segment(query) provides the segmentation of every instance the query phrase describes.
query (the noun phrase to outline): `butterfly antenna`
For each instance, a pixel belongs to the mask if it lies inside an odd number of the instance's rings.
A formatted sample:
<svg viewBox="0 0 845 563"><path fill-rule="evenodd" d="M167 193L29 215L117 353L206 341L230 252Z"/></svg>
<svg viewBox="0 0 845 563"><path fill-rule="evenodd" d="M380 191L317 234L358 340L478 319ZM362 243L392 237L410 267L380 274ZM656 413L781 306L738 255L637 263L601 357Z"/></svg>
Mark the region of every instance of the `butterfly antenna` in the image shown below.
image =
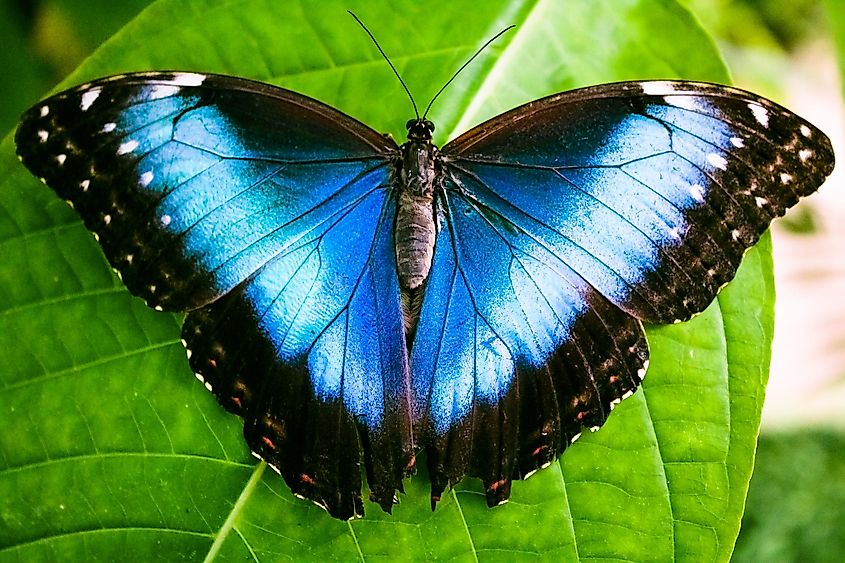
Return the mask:
<svg viewBox="0 0 845 563"><path fill-rule="evenodd" d="M379 44L374 36L370 31L358 17L358 16L351 11L347 10L350 15L354 18L368 35L375 45L378 50L386 61L401 84L408 96L411 102L417 119L419 120L420 117L416 103L410 91L395 67Z"/></svg>
<svg viewBox="0 0 845 563"><path fill-rule="evenodd" d="M506 32L516 27L515 25L510 25L499 32L480 47L453 75L434 96L429 103L421 119L425 119L434 102L439 96L459 74L462 71L487 47Z"/></svg>

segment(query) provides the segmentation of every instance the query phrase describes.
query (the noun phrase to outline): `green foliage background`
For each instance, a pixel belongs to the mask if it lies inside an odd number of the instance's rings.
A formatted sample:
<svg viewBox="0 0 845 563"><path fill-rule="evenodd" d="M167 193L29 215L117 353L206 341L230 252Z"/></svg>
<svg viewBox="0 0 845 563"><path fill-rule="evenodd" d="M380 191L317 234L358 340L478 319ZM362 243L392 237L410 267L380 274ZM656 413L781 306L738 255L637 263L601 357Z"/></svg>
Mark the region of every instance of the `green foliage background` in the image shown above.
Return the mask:
<svg viewBox="0 0 845 563"><path fill-rule="evenodd" d="M653 361L642 390L621 405L600 432L584 437L556 464L515 487L511 504L488 511L479 484L467 479L431 514L425 474L416 475L392 518L368 503L366 519L343 524L289 493L279 477L254 461L240 439L240 421L224 412L192 376L178 341L181 318L148 310L122 288L76 215L16 161L10 132L0 146L0 460L0 561L77 560L386 560L728 560L737 535L752 467L769 356L773 296L768 237L747 255L739 276L704 314L683 326L648 328ZM728 74L713 41L685 8L670 0L599 0L480 2L461 0L426 2L314 2L162 0L141 11L146 2L124 2L117 13L72 0L52 1L35 44L60 69L73 64L73 55L106 41L61 84L66 87L101 75L135 70L175 68L235 74L282 85L320 99L400 139L410 108L388 67L344 10L351 8L371 27L419 100L426 101L480 43L508 24L518 26L462 74L433 110L440 143L483 119L524 101L576 86L616 80L677 77L728 82ZM7 107L21 109L44 93L51 71L25 39L26 16L6 1L11 45L0 57L19 68ZM17 111L0 115L8 131L14 126ZM140 15L118 31L137 10Z"/></svg>

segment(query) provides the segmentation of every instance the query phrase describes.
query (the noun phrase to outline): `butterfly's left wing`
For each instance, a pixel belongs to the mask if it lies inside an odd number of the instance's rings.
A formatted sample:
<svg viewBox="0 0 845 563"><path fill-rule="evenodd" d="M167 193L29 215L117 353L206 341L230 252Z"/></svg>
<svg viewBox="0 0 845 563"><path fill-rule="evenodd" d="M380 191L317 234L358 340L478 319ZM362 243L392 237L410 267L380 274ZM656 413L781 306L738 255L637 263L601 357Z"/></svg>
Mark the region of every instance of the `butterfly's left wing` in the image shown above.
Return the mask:
<svg viewBox="0 0 845 563"><path fill-rule="evenodd" d="M250 449L280 471L294 492L323 505L335 517L348 518L361 513L361 451L373 498L388 510L414 457L406 390L408 372L391 230L397 204L390 188L391 162L398 148L393 141L323 103L287 90L234 77L178 72L154 72L111 77L62 92L33 107L24 116L16 136L19 156L29 169L74 206L131 292L158 308L189 313L182 332L193 369L224 407L244 418L244 433Z"/></svg>
<svg viewBox="0 0 845 563"><path fill-rule="evenodd" d="M521 477L550 462L583 428L601 425L613 405L638 386L648 353L640 321L663 323L684 320L704 309L736 272L743 255L776 216L819 187L833 167L833 152L824 134L789 111L750 93L712 84L665 81L611 84L568 92L527 104L478 126L441 149L445 186L438 201L442 221L411 359L419 424L428 446L434 497L466 473L483 478L490 505L508 498L510 478Z"/></svg>

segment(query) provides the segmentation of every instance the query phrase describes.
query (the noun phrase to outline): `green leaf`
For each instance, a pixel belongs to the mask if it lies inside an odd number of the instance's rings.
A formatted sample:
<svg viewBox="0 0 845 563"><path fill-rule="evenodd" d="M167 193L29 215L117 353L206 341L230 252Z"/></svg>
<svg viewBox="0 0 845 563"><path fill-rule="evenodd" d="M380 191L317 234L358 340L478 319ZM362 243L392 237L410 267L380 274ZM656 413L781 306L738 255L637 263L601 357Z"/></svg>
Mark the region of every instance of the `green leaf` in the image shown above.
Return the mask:
<svg viewBox="0 0 845 563"><path fill-rule="evenodd" d="M642 390L621 404L599 432L582 438L557 463L515 486L510 504L487 510L479 482L466 480L430 513L426 474L414 476L392 517L368 502L365 520L338 523L309 503L295 499L278 476L255 463L241 439L241 420L225 413L191 374L178 341L180 318L149 310L122 288L76 215L18 165L10 135L0 146L0 365L0 561L153 559L398 561L403 560L728 560L736 537L751 470L770 351L773 292L768 238L747 254L739 275L708 310L688 324L648 329L653 361ZM493 114L542 95L589 83L653 77L727 81L727 73L712 42L685 10L669 0L588 0L481 3L469 0L440 0L433 2L352 3L352 8L373 30L423 106L478 45L510 23L518 25L470 66L433 107L439 142ZM345 9L332 3L175 0L155 3L99 49L63 85L71 85L100 75L134 70L175 68L236 74L278 84L320 99L398 138L412 109L390 70Z"/></svg>
<svg viewBox="0 0 845 563"><path fill-rule="evenodd" d="M822 5L824 9L829 29L834 45L840 73L840 76L845 76L845 4L836 0L823 0Z"/></svg>
<svg viewBox="0 0 845 563"><path fill-rule="evenodd" d="M0 98L3 102L0 106L0 131L4 131L15 124L20 113L30 105L36 102L41 91L47 84L48 72L30 50L24 28L25 19L22 7L7 0L0 0L0 35L4 39L3 47L0 51L0 66L3 70L4 80L0 81ZM14 77L13 81L6 77Z"/></svg>

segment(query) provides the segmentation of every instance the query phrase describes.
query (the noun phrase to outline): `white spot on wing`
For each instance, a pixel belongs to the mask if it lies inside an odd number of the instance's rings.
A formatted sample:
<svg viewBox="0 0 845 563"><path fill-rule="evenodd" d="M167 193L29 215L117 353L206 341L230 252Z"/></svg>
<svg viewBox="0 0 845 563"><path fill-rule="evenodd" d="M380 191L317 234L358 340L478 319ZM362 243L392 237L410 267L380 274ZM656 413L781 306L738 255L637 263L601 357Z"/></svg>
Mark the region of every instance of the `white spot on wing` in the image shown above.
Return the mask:
<svg viewBox="0 0 845 563"><path fill-rule="evenodd" d="M154 176L153 172L148 171L143 173L140 177L139 181L140 185L145 187L149 185L152 181Z"/></svg>
<svg viewBox="0 0 845 563"><path fill-rule="evenodd" d="M706 158L709 163L716 168L723 170L727 170L727 160L719 154L713 153L709 153Z"/></svg>
<svg viewBox="0 0 845 563"><path fill-rule="evenodd" d="M684 109L695 111L699 107L698 100L692 96L680 95L673 96L664 96L664 99L667 104Z"/></svg>
<svg viewBox="0 0 845 563"><path fill-rule="evenodd" d="M768 127L769 123L769 118L768 111L764 107L759 104L755 102L749 102L748 106L757 122L761 124L764 127Z"/></svg>
<svg viewBox="0 0 845 563"><path fill-rule="evenodd" d="M80 187L83 191L87 191L89 187L90 183L90 180L87 179L80 182Z"/></svg>
<svg viewBox="0 0 845 563"><path fill-rule="evenodd" d="M205 75L194 73L176 73L173 78L172 83L179 86L200 86L206 78Z"/></svg>
<svg viewBox="0 0 845 563"><path fill-rule="evenodd" d="M49 136L49 133L45 130L38 130L37 134L41 143L45 143Z"/></svg>
<svg viewBox="0 0 845 563"><path fill-rule="evenodd" d="M130 140L120 145L117 152L118 155L123 155L129 153L133 151L137 148L139 144L137 140Z"/></svg>
<svg viewBox="0 0 845 563"><path fill-rule="evenodd" d="M793 179L792 175L791 175L787 173L781 173L780 177L781 179L781 183L785 185L790 183Z"/></svg>
<svg viewBox="0 0 845 563"><path fill-rule="evenodd" d="M42 117L46 117L49 113L49 107L46 105L45 105L40 108L40 116Z"/></svg>
<svg viewBox="0 0 845 563"><path fill-rule="evenodd" d="M801 124L800 131L803 136L808 138L811 137L811 133L812 133L811 129L806 125Z"/></svg>
<svg viewBox="0 0 845 563"><path fill-rule="evenodd" d="M656 96L665 96L674 92L676 92L672 83L664 81L650 81L646 82L642 82L641 86L644 94Z"/></svg>
<svg viewBox="0 0 845 563"><path fill-rule="evenodd" d="M201 373L197 372L195 372L195 376L199 381L204 383L205 381L204 377Z"/></svg>
<svg viewBox="0 0 845 563"><path fill-rule="evenodd" d="M66 160L67 156L64 154L60 154L56 156L56 159L58 163L60 166L64 164Z"/></svg>
<svg viewBox="0 0 845 563"><path fill-rule="evenodd" d="M704 187L697 183L690 186L690 193L695 200L701 203L705 201L704 195L705 191Z"/></svg>
<svg viewBox="0 0 845 563"><path fill-rule="evenodd" d="M101 88L94 88L84 93L81 98L81 102L80 106L82 111L87 111L96 100L99 96L101 92Z"/></svg>
<svg viewBox="0 0 845 563"><path fill-rule="evenodd" d="M166 226L170 224L172 217L166 214L161 217L161 225Z"/></svg>
<svg viewBox="0 0 845 563"><path fill-rule="evenodd" d="M204 384L206 388L209 391L213 391L211 383L206 381Z"/></svg>
<svg viewBox="0 0 845 563"><path fill-rule="evenodd" d="M152 101L153 100L164 98L177 94L180 90L179 86L173 85L155 85L151 90L149 97Z"/></svg>
<svg viewBox="0 0 845 563"><path fill-rule="evenodd" d="M116 127L116 123L110 122L103 125L102 131L106 133L112 132Z"/></svg>
<svg viewBox="0 0 845 563"><path fill-rule="evenodd" d="M769 203L768 199L761 197L755 197L756 206L761 208L765 205Z"/></svg>
<svg viewBox="0 0 845 563"><path fill-rule="evenodd" d="M735 229L731 232L732 238L735 241L739 240L741 234L739 230Z"/></svg>
<svg viewBox="0 0 845 563"><path fill-rule="evenodd" d="M739 148L745 147L744 146L744 141L742 138L736 137L732 137L730 140L734 147Z"/></svg>
<svg viewBox="0 0 845 563"><path fill-rule="evenodd" d="M802 162L804 162L810 158L813 154L813 151L809 149L803 149L799 151L799 157Z"/></svg>

